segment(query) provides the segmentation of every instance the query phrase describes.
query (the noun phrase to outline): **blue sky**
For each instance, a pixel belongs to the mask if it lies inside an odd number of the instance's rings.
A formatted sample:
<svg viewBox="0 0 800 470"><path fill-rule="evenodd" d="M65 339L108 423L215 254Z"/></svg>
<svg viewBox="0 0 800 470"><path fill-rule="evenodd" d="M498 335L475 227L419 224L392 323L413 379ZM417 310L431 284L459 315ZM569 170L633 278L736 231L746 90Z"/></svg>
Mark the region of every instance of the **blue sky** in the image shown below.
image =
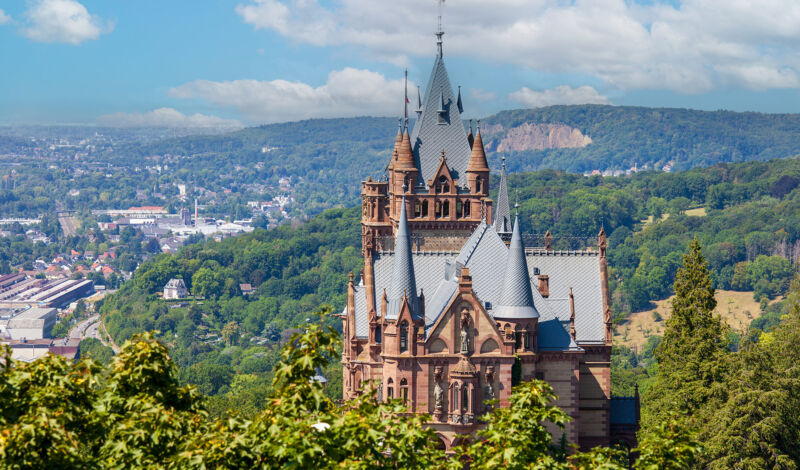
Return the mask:
<svg viewBox="0 0 800 470"><path fill-rule="evenodd" d="M435 52L436 4L435 0L346 0L328 1L306 0L3 0L0 9L0 123L96 123L116 125L248 125L306 118L363 115L397 115L402 109L402 72L407 66L412 83L425 85ZM622 0L449 0L444 4L445 58L454 85L463 85L467 117L481 117L501 109L585 102L797 113L800 108L800 3L795 0L711 0L626 2Z"/></svg>

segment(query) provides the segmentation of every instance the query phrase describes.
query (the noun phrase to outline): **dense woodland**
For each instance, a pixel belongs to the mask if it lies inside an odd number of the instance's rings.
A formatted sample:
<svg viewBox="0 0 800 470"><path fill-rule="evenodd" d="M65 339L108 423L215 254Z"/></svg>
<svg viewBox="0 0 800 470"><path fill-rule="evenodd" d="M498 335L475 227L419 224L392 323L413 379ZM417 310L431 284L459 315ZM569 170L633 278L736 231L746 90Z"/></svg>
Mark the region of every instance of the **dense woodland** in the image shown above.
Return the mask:
<svg viewBox="0 0 800 470"><path fill-rule="evenodd" d="M750 291L763 303L764 315L753 323L753 330L770 331L788 308L786 301L767 305L766 300L787 293L800 240L800 159L730 164L672 174L652 172L617 178L586 177L553 170L511 176L511 190L519 190L521 219L526 231L540 234L549 229L554 233L556 247L581 248L585 243L594 244L601 225L609 234L609 250L615 322L623 322L630 312L649 307L651 301L672 296L675 277L690 240L696 235L703 245L713 283L716 288ZM279 346L293 330L303 325L309 311L324 303L341 311L345 302L345 286L349 272L361 270L359 212L356 208L329 210L298 228L284 227L185 247L178 255L160 255L143 264L121 291L107 300L102 309L108 330L118 344L137 333L154 329L161 332L159 338L171 346L185 383L197 384L202 392L219 398L221 410L231 399L253 413L263 405L254 390L267 386L277 360ZM660 338L655 335L641 351L616 348L613 391L617 395L632 395L635 383L645 388L654 374L653 352ZM196 298L178 303L164 301L156 295L172 277L183 278ZM338 366L324 372L333 385L341 380ZM706 207L705 216L685 215L687 208ZM249 282L256 293L243 297L238 287ZM739 345L741 332L730 331L733 348ZM334 398L341 392L337 384L327 388Z"/></svg>

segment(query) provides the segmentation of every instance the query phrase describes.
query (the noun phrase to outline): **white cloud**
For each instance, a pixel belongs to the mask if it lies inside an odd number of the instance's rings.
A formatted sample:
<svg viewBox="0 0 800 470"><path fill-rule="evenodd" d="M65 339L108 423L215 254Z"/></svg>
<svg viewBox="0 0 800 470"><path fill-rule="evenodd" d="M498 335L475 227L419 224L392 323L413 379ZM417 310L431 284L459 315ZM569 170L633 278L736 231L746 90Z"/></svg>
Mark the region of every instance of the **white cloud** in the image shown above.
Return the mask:
<svg viewBox="0 0 800 470"><path fill-rule="evenodd" d="M238 121L225 119L214 116L199 114L188 116L172 108L160 108L146 113L128 113L120 112L101 116L96 120L98 124L113 127L157 127L180 128L239 128L244 126Z"/></svg>
<svg viewBox="0 0 800 470"><path fill-rule="evenodd" d="M38 42L61 43L76 45L86 41L96 39L102 34L113 30L113 24L95 15L90 14L82 4L75 0L34 0L25 14L27 21L26 27L22 29L22 33L28 38Z"/></svg>
<svg viewBox="0 0 800 470"><path fill-rule="evenodd" d="M202 99L218 106L234 108L254 122L267 123L322 117L344 117L362 115L396 115L402 112L403 80L388 80L381 74L367 70L347 68L329 73L326 84L316 87L305 83L282 80L263 81L251 80L239 80L219 82L198 80L173 88L169 93L172 97L186 99ZM409 88L413 90L413 83L409 83Z"/></svg>
<svg viewBox="0 0 800 470"><path fill-rule="evenodd" d="M777 88L800 88L800 55L796 51L800 45L800 3L796 0L685 0L677 4L668 0L657 0L644 6L625 0L495 0L462 0L446 4L444 15L445 53L453 53L492 62L513 64L547 72L591 75L618 89L668 89L685 93L696 93L731 85L754 89ZM375 57L393 63L403 63L407 54L429 56L434 52L433 31L435 27L436 3L430 0L406 0L389 4L372 0L337 0L324 5L316 0L246 0L235 8L244 21L258 29L271 30L295 41L319 46L336 45L360 45Z"/></svg>
<svg viewBox="0 0 800 470"><path fill-rule="evenodd" d="M0 25L2 25L10 22L12 18L1 9L0 10Z"/></svg>
<svg viewBox="0 0 800 470"><path fill-rule="evenodd" d="M604 96L600 94L591 86L583 86L574 88L566 85L562 85L552 89L541 91L535 91L528 88L524 87L517 91L509 94L509 98L522 104L527 107L534 108L555 105L594 104L610 104L609 100Z"/></svg>

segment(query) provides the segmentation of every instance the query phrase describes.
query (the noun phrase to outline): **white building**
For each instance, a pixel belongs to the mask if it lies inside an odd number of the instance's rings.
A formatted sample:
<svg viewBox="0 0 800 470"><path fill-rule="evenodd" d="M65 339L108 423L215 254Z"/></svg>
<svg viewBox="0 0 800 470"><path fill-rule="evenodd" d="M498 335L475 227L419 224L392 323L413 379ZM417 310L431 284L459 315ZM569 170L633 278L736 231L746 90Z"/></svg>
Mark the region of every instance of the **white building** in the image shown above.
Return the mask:
<svg viewBox="0 0 800 470"><path fill-rule="evenodd" d="M173 278L165 285L163 293L163 299L180 299L188 297L188 290L183 280L181 279Z"/></svg>

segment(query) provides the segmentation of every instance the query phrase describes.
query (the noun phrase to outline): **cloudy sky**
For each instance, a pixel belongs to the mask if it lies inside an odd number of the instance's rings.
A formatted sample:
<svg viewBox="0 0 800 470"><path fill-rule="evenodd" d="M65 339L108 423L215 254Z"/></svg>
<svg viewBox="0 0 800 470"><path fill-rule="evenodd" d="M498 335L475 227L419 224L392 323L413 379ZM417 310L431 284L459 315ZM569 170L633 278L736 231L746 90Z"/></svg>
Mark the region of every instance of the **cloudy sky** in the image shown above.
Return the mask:
<svg viewBox="0 0 800 470"><path fill-rule="evenodd" d="M0 12L0 123L95 123L115 125L234 126L311 118L363 115L399 115L402 111L403 70L407 67L412 90L427 79L435 52L437 0L2 0ZM466 117L481 117L502 109L584 103L786 112L800 112L800 0L639 0L447 0L443 8L444 54L453 84L463 86Z"/></svg>

